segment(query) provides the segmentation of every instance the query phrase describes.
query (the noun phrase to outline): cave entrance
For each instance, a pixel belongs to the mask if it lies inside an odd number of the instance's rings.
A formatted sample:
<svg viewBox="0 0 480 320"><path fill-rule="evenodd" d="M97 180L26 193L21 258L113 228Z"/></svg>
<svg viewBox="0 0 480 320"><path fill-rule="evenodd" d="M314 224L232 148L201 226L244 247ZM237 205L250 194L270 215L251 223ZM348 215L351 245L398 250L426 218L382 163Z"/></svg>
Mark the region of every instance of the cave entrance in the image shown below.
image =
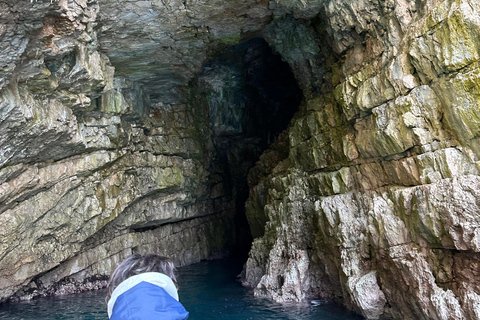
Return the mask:
<svg viewBox="0 0 480 320"><path fill-rule="evenodd" d="M280 133L286 129L298 107L303 95L288 64L272 51L266 41L260 38L255 38L228 48L204 65L198 79L198 89L205 101L209 112L210 131L212 135L212 164L210 169L212 188L221 180L223 188L232 198L235 203L235 243L232 254L241 257L246 257L253 241L245 214L245 203L249 194L247 179L248 172L255 164L261 155L277 138Z"/></svg>

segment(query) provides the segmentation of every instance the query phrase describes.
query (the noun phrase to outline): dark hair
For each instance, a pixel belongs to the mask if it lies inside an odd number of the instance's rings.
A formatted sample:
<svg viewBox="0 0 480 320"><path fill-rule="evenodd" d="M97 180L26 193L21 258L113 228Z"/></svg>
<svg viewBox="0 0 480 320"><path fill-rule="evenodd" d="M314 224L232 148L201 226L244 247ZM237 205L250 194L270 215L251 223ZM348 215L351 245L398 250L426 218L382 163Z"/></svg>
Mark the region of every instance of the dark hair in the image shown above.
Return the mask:
<svg viewBox="0 0 480 320"><path fill-rule="evenodd" d="M115 270L110 277L107 287L107 295L106 300L107 303L116 287L122 282L130 277L147 272L157 272L165 274L172 280L177 288L177 283L175 273L175 267L173 261L167 257L156 255L158 254L148 254L146 255L134 254L123 261Z"/></svg>

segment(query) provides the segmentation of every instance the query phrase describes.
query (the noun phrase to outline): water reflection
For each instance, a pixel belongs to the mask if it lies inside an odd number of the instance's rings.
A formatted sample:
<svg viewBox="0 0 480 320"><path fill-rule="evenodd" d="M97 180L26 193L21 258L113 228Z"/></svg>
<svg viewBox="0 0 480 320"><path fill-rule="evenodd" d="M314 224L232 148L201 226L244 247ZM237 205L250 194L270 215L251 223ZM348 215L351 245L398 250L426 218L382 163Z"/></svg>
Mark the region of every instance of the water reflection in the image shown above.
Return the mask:
<svg viewBox="0 0 480 320"><path fill-rule="evenodd" d="M214 320L219 319L244 320L248 319L307 320L359 320L363 318L333 304L307 305L302 306L296 305L285 305L273 303L268 300L254 298L251 291L243 287L236 280L236 276L240 273L242 266L238 261L230 260L217 260L217 261L204 262L179 269L180 298L185 307L190 313L190 320L210 319Z"/></svg>
<svg viewBox="0 0 480 320"><path fill-rule="evenodd" d="M304 306L275 304L270 301L254 298L252 292L242 286L236 280L236 276L241 272L241 262L229 260L219 260L199 263L179 269L180 300L191 314L189 320L215 320L219 319L240 320L256 319L295 320L361 320L364 319L340 307L331 304L309 305ZM76 295L62 296L43 298L32 301L0 305L0 319L17 320L107 320L108 318L104 301L105 297L105 289Z"/></svg>
<svg viewBox="0 0 480 320"><path fill-rule="evenodd" d="M106 290L100 290L74 295L59 296L36 299L32 301L25 301L14 303L0 305L0 319L19 320L95 320L99 319L104 320L108 319L104 301Z"/></svg>

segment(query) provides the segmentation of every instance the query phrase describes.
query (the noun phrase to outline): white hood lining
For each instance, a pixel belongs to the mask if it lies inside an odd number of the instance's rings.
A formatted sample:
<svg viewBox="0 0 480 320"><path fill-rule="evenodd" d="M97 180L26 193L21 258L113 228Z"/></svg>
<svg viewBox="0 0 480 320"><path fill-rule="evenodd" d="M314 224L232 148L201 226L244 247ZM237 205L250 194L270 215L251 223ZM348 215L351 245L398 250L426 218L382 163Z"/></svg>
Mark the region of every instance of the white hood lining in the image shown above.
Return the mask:
<svg viewBox="0 0 480 320"><path fill-rule="evenodd" d="M110 318L112 314L113 308L118 297L141 282L147 282L158 286L162 288L171 296L178 301L178 293L175 285L169 277L164 274L156 272L147 272L141 274L130 277L121 283L117 287L113 292L111 297L108 302L108 317Z"/></svg>

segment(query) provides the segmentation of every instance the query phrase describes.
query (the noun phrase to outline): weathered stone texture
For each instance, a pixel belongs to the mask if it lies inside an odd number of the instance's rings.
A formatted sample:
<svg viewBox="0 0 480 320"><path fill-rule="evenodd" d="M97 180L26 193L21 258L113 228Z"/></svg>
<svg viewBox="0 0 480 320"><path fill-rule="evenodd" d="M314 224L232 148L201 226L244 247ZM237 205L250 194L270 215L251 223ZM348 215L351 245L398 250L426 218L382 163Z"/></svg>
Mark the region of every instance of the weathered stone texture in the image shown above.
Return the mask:
<svg viewBox="0 0 480 320"><path fill-rule="evenodd" d="M211 22L213 37L220 42L234 33L240 39L242 25L234 23L231 30L223 30L222 24L245 19L233 14L230 20L211 20L213 12L204 11L195 4L187 10L193 14L181 24L177 24L179 16L163 15L171 23L169 31L162 19L152 19L155 25L139 24L138 16L123 16L134 6L139 6L135 14L159 5L155 2L110 2L61 0L57 1L4 1L0 6L0 149L0 302L9 299L29 299L39 295L60 294L98 288L105 285L105 278L121 260L133 252L158 252L172 257L179 266L209 258L226 256L232 248L235 232L234 228L235 200L231 193L212 192L212 185L222 185L223 175L211 180L212 152L208 112L198 103L193 106L186 96L159 101L139 79L153 83L151 69L159 82L162 76L169 78L168 88L155 87L157 96L167 96L168 91L186 85L200 69L208 53L222 47L212 39L200 39L197 46L192 40L195 36L188 22L203 11L204 27L208 29ZM163 54L145 53L151 57L164 58L165 65L177 65L183 83L175 82L170 76L140 57L148 43L135 34L141 30L147 36L157 34L162 30L181 53L170 56L167 42L155 42L155 50L165 49ZM253 20L242 27L249 33L267 22L266 9L256 11L250 6ZM126 38L117 23L123 23L130 38L123 41L114 38ZM189 49L201 46L200 55L188 55ZM137 39L137 56L132 55L132 39ZM108 16L118 29L109 31ZM186 32L179 37L177 28L185 28ZM180 60L188 56L194 66ZM125 73L130 66L136 73ZM126 52L125 60L117 58ZM160 8L155 18L164 13ZM123 52L119 47L129 44ZM231 7L243 12L245 8ZM221 10L218 2L214 10Z"/></svg>
<svg viewBox="0 0 480 320"><path fill-rule="evenodd" d="M235 44L262 29L271 20L271 13L268 9L268 1L251 0L238 2L226 2L221 0L209 1L190 0L186 1L175 0L169 1L115 1L99 2L100 10L98 22L100 27L99 40L102 52L106 53L116 67L117 74L141 83L153 99L166 103L171 103L185 98L185 86L198 73L212 51Z"/></svg>
<svg viewBox="0 0 480 320"><path fill-rule="evenodd" d="M336 299L369 319L387 318L410 319L477 319L479 311L479 278L472 273L478 257L479 197L478 103L479 21L480 6L474 1L333 1L310 3L314 15L310 16L299 8L307 2L275 1L279 20L268 27L266 38L291 66L305 93L306 100L289 127L288 156L281 159L264 157L251 173L251 193L247 205L247 213L255 238L245 270L244 283L255 288L255 294L283 302L325 297ZM315 37L315 49L319 45L330 48L295 54L279 45L281 37L271 36L303 30L303 34L298 36L299 48L307 48ZM296 19L281 15L290 12Z"/></svg>
<svg viewBox="0 0 480 320"><path fill-rule="evenodd" d="M253 41L250 48L231 46L260 35L290 67L304 99L287 130L272 140L270 128L262 133L272 144L248 176L250 195L245 208L254 240L244 272L244 283L255 288L255 294L281 302L325 298L337 300L369 319L477 319L480 315L479 259L480 241L480 180L479 175L480 139L480 5L474 0L377 1L373 0L171 1L5 0L0 5L0 301L98 288L119 261L133 252L156 251L173 257L179 265L224 255L232 246L238 227L234 226L240 195L247 190L237 187L260 149L257 126L277 121L278 100L264 113L245 97L253 93L264 103L267 91L258 82L267 76L247 76L261 60L254 58L269 46ZM257 122L256 116L270 119Z"/></svg>

